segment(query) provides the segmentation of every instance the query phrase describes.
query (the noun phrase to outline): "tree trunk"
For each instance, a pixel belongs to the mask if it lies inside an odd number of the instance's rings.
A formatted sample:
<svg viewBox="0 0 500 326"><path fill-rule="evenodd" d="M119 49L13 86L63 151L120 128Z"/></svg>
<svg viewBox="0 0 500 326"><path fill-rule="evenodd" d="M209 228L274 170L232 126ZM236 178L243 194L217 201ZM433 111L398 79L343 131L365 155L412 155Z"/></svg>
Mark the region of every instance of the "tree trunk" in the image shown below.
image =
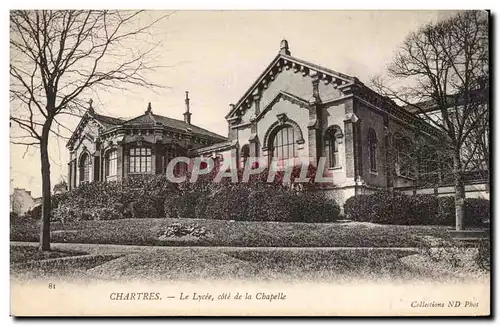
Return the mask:
<svg viewBox="0 0 500 326"><path fill-rule="evenodd" d="M461 159L459 153L455 153L453 160L453 173L455 189L455 204L456 226L456 231L464 230L465 208L465 189L462 177L463 176L462 171L462 164Z"/></svg>
<svg viewBox="0 0 500 326"><path fill-rule="evenodd" d="M50 251L50 225L51 203L51 192L50 169L50 164L48 152L48 142L51 124L51 120L48 120L43 127L42 134L42 138L40 142L41 163L42 183L42 216L39 250L46 251Z"/></svg>

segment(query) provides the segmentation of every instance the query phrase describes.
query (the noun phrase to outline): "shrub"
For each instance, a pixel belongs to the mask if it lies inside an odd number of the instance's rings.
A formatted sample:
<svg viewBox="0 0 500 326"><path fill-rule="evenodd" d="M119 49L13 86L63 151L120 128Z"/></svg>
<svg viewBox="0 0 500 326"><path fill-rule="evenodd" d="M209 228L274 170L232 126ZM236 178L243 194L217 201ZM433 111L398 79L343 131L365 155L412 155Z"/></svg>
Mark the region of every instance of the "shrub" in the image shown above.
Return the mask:
<svg viewBox="0 0 500 326"><path fill-rule="evenodd" d="M443 197L439 197L438 200L437 224L451 226L455 224L455 201L453 196L447 196Z"/></svg>
<svg viewBox="0 0 500 326"><path fill-rule="evenodd" d="M205 180L201 183L186 183L179 186L178 194L166 198L164 208L166 217L176 217L209 218L225 220L260 221L313 222L324 222L337 220L341 209L333 200L325 198L324 193L317 191L297 191L292 187L281 185L277 183L270 183L260 180L254 180L248 183L213 183L209 180Z"/></svg>
<svg viewBox="0 0 500 326"><path fill-rule="evenodd" d="M490 201L485 199L479 198L467 198L465 202L465 215L466 213L465 223L466 225L475 226L488 226L490 222L490 211L491 213Z"/></svg>
<svg viewBox="0 0 500 326"><path fill-rule="evenodd" d="M290 197L291 201L291 210L290 214L293 216L292 221L316 222L332 222L338 220L340 213L340 208L334 200L327 198L323 192L317 191L306 191L297 193Z"/></svg>
<svg viewBox="0 0 500 326"><path fill-rule="evenodd" d="M164 203L167 196L177 186L168 181L164 175L141 175L128 178L119 183L117 182L95 182L83 184L69 192L53 196L53 210L54 220L69 220L74 219L78 220L89 219L106 219L127 218L131 217L138 218L156 218L164 216ZM63 217L62 214L67 214L67 217ZM58 210L63 205L64 209Z"/></svg>
<svg viewBox="0 0 500 326"><path fill-rule="evenodd" d="M160 234L160 237L166 237L164 238L172 237L193 236L198 238L202 237L207 236L209 232L207 231L205 227L194 224L185 225L180 223L174 223L166 227L165 231Z"/></svg>
<svg viewBox="0 0 500 326"><path fill-rule="evenodd" d="M372 212L371 210L374 205L374 201L375 197L368 195L356 195L358 196L353 196L347 199L344 205L344 214L354 221L362 221L360 222L370 221L370 217Z"/></svg>
<svg viewBox="0 0 500 326"><path fill-rule="evenodd" d="M14 212L11 211L10 214L10 223L12 223L19 218L19 217L18 213Z"/></svg>
<svg viewBox="0 0 500 326"><path fill-rule="evenodd" d="M490 200L479 198L466 198L465 203L465 214L464 225L467 227L473 227L488 226L490 218ZM453 196L439 197L439 208L438 219L440 224L452 226L456 224L455 217L455 200Z"/></svg>
<svg viewBox="0 0 500 326"><path fill-rule="evenodd" d="M416 225L455 225L455 202L452 196L438 198L431 195L406 195L394 192L381 191L370 195L360 195L349 198L344 205L344 212L350 218L356 221L367 221L376 223L387 224ZM467 227L475 227L485 225L484 221L489 221L490 213L489 201L484 199L469 198L465 200L466 217L464 222Z"/></svg>

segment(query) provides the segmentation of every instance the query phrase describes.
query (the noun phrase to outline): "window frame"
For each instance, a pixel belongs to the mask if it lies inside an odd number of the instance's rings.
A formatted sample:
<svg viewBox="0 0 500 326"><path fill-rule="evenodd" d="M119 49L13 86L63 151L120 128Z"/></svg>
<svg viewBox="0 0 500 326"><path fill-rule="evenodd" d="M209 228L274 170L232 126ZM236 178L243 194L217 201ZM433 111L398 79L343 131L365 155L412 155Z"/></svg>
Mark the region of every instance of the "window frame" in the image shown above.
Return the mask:
<svg viewBox="0 0 500 326"><path fill-rule="evenodd" d="M108 150L107 150L105 154L105 161L104 174L105 178L109 178L114 177L118 174L118 153L117 149L113 148ZM111 169L111 165L112 161L114 163L113 166L115 168ZM113 170L114 174L109 173ZM109 157L113 154L114 154L112 158Z"/></svg>
<svg viewBox="0 0 500 326"><path fill-rule="evenodd" d="M328 161L327 163L328 169L342 169L342 166L340 156L340 140L343 136L341 128L337 125L332 125L326 129L325 134L325 148L328 152Z"/></svg>
<svg viewBox="0 0 500 326"><path fill-rule="evenodd" d="M269 139L269 161L270 163L274 160L282 161L291 159L295 159L298 157L297 150L297 146L296 131L293 125L288 124L284 124L278 128L274 130ZM283 130L287 130L286 135L286 143L283 142L284 136ZM285 156L285 148L287 153ZM292 137L290 138L290 132ZM292 152L292 155L289 153Z"/></svg>
<svg viewBox="0 0 500 326"><path fill-rule="evenodd" d="M404 154L405 152L405 148L410 148L410 153L413 146L413 143L410 138L404 135L397 134L393 141L393 146L395 153L395 171L397 176L412 180L416 179L414 168L411 166L410 162L412 162L411 158L407 158Z"/></svg>
<svg viewBox="0 0 500 326"><path fill-rule="evenodd" d="M152 148L145 146L135 146L128 149L128 173L133 174L147 174L152 173ZM143 172L143 168L142 170L143 165L145 168ZM137 150L139 150L139 154L137 154ZM144 153L141 151L144 150ZM136 167L139 166L139 169Z"/></svg>
<svg viewBox="0 0 500 326"><path fill-rule="evenodd" d="M164 149L163 156L163 173L166 174L167 168L170 161L177 157L183 156L185 154L185 150L181 147L173 145L168 146ZM178 162L175 166L173 170L173 174L177 177L185 175L188 170L188 165L184 162Z"/></svg>
<svg viewBox="0 0 500 326"><path fill-rule="evenodd" d="M250 155L250 148L248 144L246 144L241 147L240 160L241 167L244 168L248 159Z"/></svg>
<svg viewBox="0 0 500 326"><path fill-rule="evenodd" d="M84 152L80 157L79 164L79 184L91 182L90 181L90 155L88 152Z"/></svg>

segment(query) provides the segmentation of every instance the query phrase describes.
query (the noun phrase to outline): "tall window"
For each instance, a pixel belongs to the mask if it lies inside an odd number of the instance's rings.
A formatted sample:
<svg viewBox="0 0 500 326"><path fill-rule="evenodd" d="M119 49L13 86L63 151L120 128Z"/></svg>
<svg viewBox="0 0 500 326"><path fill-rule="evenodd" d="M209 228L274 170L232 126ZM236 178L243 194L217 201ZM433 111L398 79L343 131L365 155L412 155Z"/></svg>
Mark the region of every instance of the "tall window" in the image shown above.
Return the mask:
<svg viewBox="0 0 500 326"><path fill-rule="evenodd" d="M144 173L151 172L152 168L151 167L151 149L143 147L138 147L130 149L129 157L129 172L134 173Z"/></svg>
<svg viewBox="0 0 500 326"><path fill-rule="evenodd" d="M414 160L411 156L413 145L409 138L398 134L395 134L393 142L394 142L395 158L395 169L397 175L412 178L415 176L414 169Z"/></svg>
<svg viewBox="0 0 500 326"><path fill-rule="evenodd" d="M327 151L328 163L329 168L337 168L341 167L339 153L339 140L342 136L342 132L339 126L332 126L327 129L325 136L325 143Z"/></svg>
<svg viewBox="0 0 500 326"><path fill-rule="evenodd" d="M110 150L106 153L105 160L105 177L114 176L117 174L117 151L115 150Z"/></svg>
<svg viewBox="0 0 500 326"><path fill-rule="evenodd" d="M168 165L170 161L177 157L181 156L185 156L185 150L177 146L170 146L172 147L167 147L164 154L164 172L166 173ZM178 162L175 166L173 172L175 176L179 176L184 175L187 171L188 167L186 163L184 162Z"/></svg>
<svg viewBox="0 0 500 326"><path fill-rule="evenodd" d="M377 171L377 138L376 134L374 130L370 128L368 132L368 145L369 153L370 171L375 172Z"/></svg>
<svg viewBox="0 0 500 326"><path fill-rule="evenodd" d="M418 155L418 173L419 181L423 183L435 183L439 181L439 175L441 171L440 166L440 162L439 155L435 150L429 146L425 145L419 148Z"/></svg>
<svg viewBox="0 0 500 326"><path fill-rule="evenodd" d="M286 125L276 131L271 139L272 148L272 159L283 160L296 157L295 144L295 138L294 127Z"/></svg>
<svg viewBox="0 0 500 326"><path fill-rule="evenodd" d="M81 155L79 166L79 178L80 182L89 182L90 164L90 159L89 154L85 153Z"/></svg>
<svg viewBox="0 0 500 326"><path fill-rule="evenodd" d="M248 158L250 155L250 149L248 144L247 144L243 146L242 145L240 158L241 160L241 167L243 167L244 168L248 159Z"/></svg>

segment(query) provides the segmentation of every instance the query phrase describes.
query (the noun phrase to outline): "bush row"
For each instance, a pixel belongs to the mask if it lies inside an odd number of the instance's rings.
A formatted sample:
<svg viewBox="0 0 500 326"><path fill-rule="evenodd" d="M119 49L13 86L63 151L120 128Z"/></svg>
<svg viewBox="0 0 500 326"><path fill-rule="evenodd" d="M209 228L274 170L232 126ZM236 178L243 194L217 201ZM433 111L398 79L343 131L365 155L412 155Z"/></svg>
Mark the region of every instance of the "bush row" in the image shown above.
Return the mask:
<svg viewBox="0 0 500 326"><path fill-rule="evenodd" d="M450 226L455 225L455 201L453 196L442 197L438 197L430 195L406 195L394 192L381 191L370 195L359 195L348 199L344 206L344 212L350 218L356 221L364 221L385 224L416 225L446 225ZM465 202L465 217L464 224L468 227L473 227L484 226L489 223L490 215L490 200L474 198L467 198Z"/></svg>
<svg viewBox="0 0 500 326"><path fill-rule="evenodd" d="M279 172L272 183L267 182L268 170L252 176L247 183L232 183L230 178L225 178L220 182L214 182L216 172L200 176L196 182L189 182L190 175L184 183L177 184L169 182L164 175L144 175L128 178L122 182L95 182L84 184L73 190L53 197L53 206L52 219L58 221L87 220L103 220L125 218L155 218L162 217L209 218L231 220L270 221L298 221L315 222L332 221L338 219L340 208L334 201L325 197L323 192L310 192L315 188L320 189L322 185L313 183L316 171L313 167L309 167L307 175L311 180L307 183L298 184L294 181L300 174L300 169L292 170L292 184L283 184L284 172ZM238 170L238 179L242 180L243 172Z"/></svg>
<svg viewBox="0 0 500 326"><path fill-rule="evenodd" d="M202 191L193 189L194 184L186 184L179 192L165 200L165 209L166 217L179 218L209 218L226 220L245 221L317 222L330 222L339 219L340 208L334 200L328 198L321 192L300 191L291 187L282 187L266 184L220 184Z"/></svg>
<svg viewBox="0 0 500 326"><path fill-rule="evenodd" d="M99 182L85 183L70 191L53 197L52 203L53 209L51 219L58 221L85 220L104 220L124 218L154 218L164 215L163 204L167 194L172 193L175 189L175 184L170 183L163 175L142 175L129 178L120 183L116 182Z"/></svg>

